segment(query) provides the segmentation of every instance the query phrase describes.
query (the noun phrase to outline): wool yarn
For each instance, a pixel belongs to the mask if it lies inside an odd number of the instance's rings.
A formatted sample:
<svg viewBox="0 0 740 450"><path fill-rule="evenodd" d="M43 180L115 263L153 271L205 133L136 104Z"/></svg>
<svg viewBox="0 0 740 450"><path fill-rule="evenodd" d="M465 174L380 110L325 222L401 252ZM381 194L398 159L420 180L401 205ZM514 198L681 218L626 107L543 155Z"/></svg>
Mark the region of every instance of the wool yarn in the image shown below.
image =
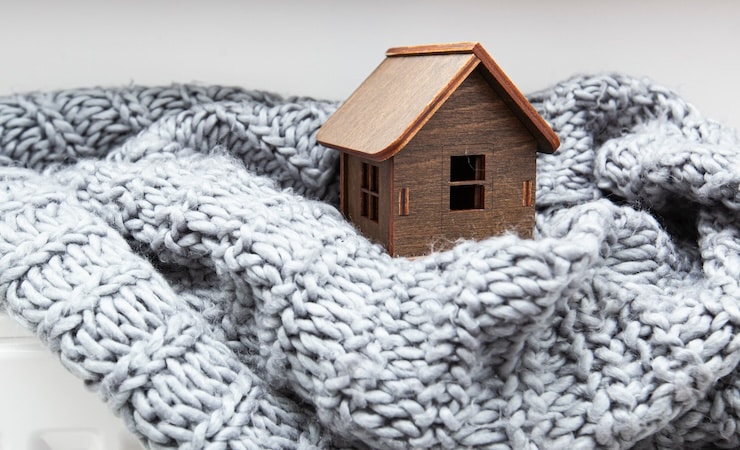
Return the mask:
<svg viewBox="0 0 740 450"><path fill-rule="evenodd" d="M562 139L558 153L538 156L536 238L527 241L510 234L477 242L461 241L452 249L413 260L392 257L362 236L338 212L337 154L315 143L316 132L338 104L231 88L183 85L149 88L89 89L7 96L0 100L0 306L58 355L61 363L94 390L148 448L215 449L298 448L517 448L735 448L740 446L740 378L734 376L740 359L740 211L740 138L735 131L707 119L673 92L647 80L614 74L575 77L528 97Z"/></svg>

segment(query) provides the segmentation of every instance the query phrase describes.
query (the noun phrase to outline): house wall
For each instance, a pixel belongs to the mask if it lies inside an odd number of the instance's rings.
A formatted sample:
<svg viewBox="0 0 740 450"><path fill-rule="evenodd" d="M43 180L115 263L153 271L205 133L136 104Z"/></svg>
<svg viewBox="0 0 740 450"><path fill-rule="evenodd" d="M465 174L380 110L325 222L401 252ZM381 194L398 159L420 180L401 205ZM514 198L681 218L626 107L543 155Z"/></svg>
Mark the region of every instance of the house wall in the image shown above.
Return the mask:
<svg viewBox="0 0 740 450"><path fill-rule="evenodd" d="M388 250L391 245L391 212L389 208L392 185L391 174L391 160L380 162L375 162L350 154L342 153L340 163L340 182L343 186L340 202L340 208L344 215L359 228L366 237L375 242L382 243ZM377 221L362 215L362 163L378 167L378 187L377 192L379 204Z"/></svg>
<svg viewBox="0 0 740 450"><path fill-rule="evenodd" d="M403 150L393 158L393 254L410 256L427 254L431 248L438 249L449 248L459 237L479 239L513 230L523 237L531 237L534 225L534 206L522 206L523 182L528 180L535 186L536 143L532 137L486 80L486 74L479 68L470 75ZM484 209L450 211L450 156L485 154ZM400 214L399 202L404 188L408 189L408 215Z"/></svg>

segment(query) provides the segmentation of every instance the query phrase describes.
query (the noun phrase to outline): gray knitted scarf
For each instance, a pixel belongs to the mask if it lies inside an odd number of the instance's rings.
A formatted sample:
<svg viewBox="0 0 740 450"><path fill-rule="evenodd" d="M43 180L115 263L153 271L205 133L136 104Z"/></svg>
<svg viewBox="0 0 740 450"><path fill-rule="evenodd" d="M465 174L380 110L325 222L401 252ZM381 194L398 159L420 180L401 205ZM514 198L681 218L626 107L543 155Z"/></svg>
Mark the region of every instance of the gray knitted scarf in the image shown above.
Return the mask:
<svg viewBox="0 0 740 450"><path fill-rule="evenodd" d="M672 92L645 80L616 75L573 78L529 98L562 139L559 152L538 157L537 238L525 241L511 235L458 244L454 249L414 260L393 258L363 237L337 213L337 154L316 144L315 134L337 103L216 87L91 89L9 96L0 101L0 308L36 333L68 369L99 395L148 448L214 449L313 448L667 448L740 445L740 377L735 376L740 358L740 192L740 139L735 132L707 119Z"/></svg>

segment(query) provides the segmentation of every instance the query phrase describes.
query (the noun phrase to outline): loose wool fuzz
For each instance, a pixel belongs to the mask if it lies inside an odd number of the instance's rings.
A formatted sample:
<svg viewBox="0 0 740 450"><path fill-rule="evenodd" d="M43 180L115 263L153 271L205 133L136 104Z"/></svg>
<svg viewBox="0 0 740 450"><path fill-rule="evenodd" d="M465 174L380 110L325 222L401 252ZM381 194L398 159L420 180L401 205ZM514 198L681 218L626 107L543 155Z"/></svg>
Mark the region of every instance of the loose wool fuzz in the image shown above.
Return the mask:
<svg viewBox="0 0 740 450"><path fill-rule="evenodd" d="M740 445L740 229L740 137L731 130L707 119L672 92L648 81L617 75L572 78L529 98L562 139L560 151L538 158L536 239L526 241L510 235L457 244L453 249L413 260L392 257L362 236L338 213L338 154L315 143L316 132L338 104L234 89L182 85L159 88L91 89L9 96L0 100L0 306L58 355L61 363L101 397L146 447L154 449L475 448L499 449L736 448Z"/></svg>

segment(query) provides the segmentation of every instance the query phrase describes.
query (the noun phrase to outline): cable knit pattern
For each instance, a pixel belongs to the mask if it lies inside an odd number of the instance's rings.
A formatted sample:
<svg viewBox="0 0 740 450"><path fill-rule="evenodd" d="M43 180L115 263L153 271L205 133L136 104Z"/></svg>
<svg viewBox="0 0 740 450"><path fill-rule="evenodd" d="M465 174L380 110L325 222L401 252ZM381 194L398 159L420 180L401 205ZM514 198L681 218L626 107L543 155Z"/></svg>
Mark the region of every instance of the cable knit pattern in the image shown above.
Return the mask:
<svg viewBox="0 0 740 450"><path fill-rule="evenodd" d="M740 446L740 383L735 375L740 357L740 192L740 139L735 132L705 118L672 92L651 82L617 74L569 79L529 98L562 138L558 153L538 156L537 238L525 241L510 235L459 244L453 249L412 260L392 257L363 237L338 212L337 154L316 144L315 134L337 103L216 87L183 86L82 90L0 98L0 306L60 356L63 365L96 391L148 448L215 449L290 448L569 448L688 448Z"/></svg>

